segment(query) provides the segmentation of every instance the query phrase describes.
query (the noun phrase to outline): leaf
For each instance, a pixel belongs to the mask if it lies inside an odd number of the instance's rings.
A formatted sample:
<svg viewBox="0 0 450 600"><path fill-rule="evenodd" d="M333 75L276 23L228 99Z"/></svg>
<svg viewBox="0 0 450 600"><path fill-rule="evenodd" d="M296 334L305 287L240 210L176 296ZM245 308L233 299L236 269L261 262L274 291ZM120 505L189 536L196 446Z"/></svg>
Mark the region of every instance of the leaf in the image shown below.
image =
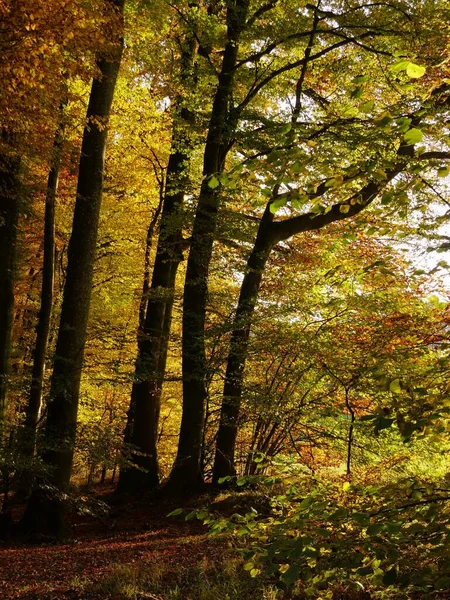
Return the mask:
<svg viewBox="0 0 450 600"><path fill-rule="evenodd" d="M226 476L218 479L218 484L222 484L231 480L233 478L230 476Z"/></svg>
<svg viewBox="0 0 450 600"><path fill-rule="evenodd" d="M344 482L344 483L342 487L343 491L346 492L350 490L351 486L350 482Z"/></svg>
<svg viewBox="0 0 450 600"><path fill-rule="evenodd" d="M336 176L331 178L326 182L325 187L330 188L335 188L340 186L343 182L343 177L342 175L338 175Z"/></svg>
<svg viewBox="0 0 450 600"><path fill-rule="evenodd" d="M384 530L384 524L380 523L374 523L367 528L366 533L369 535L376 535L380 533Z"/></svg>
<svg viewBox="0 0 450 600"><path fill-rule="evenodd" d="M299 568L295 565L290 565L288 569L283 574L281 578L282 581L288 586L293 584L299 577Z"/></svg>
<svg viewBox="0 0 450 600"><path fill-rule="evenodd" d="M419 143L423 138L423 132L417 128L413 128L409 130L404 134L404 139L408 144L412 144Z"/></svg>
<svg viewBox="0 0 450 600"><path fill-rule="evenodd" d="M375 105L375 103L373 100L369 100L371 101L368 101L360 103L359 107L358 107L360 111L364 113L371 113Z"/></svg>
<svg viewBox="0 0 450 600"><path fill-rule="evenodd" d="M369 75L359 75L361 76L356 76L352 81L352 83L357 84L365 83L369 81Z"/></svg>
<svg viewBox="0 0 450 600"><path fill-rule="evenodd" d="M438 177L446 177L449 175L450 171L449 167L443 167L439 168L437 173Z"/></svg>
<svg viewBox="0 0 450 600"><path fill-rule="evenodd" d="M391 192L386 192L382 197L381 202L382 206L387 205L393 200L394 196L395 195Z"/></svg>
<svg viewBox="0 0 450 600"><path fill-rule="evenodd" d="M375 126L380 127L385 127L391 123L392 121L392 117L389 113L385 112L375 118L373 122L374 122Z"/></svg>
<svg viewBox="0 0 450 600"><path fill-rule="evenodd" d="M292 127L292 124L290 123L288 123L281 127L281 128L279 131L280 134L285 134L291 131Z"/></svg>
<svg viewBox="0 0 450 600"><path fill-rule="evenodd" d="M340 212L345 214L349 212L351 207L347 204L343 204L339 206L339 210Z"/></svg>
<svg viewBox="0 0 450 600"><path fill-rule="evenodd" d="M394 422L394 419L389 419L384 417L380 417L376 422L375 428L375 432L377 435L380 431L391 427Z"/></svg>
<svg viewBox="0 0 450 600"><path fill-rule="evenodd" d="M302 501L299 505L299 510L305 510L310 507L313 502L314 502L314 498L311 496L309 496L302 500Z"/></svg>
<svg viewBox="0 0 450 600"><path fill-rule="evenodd" d="M367 514L363 513L357 513L357 512L352 514L352 517L354 521L360 525L365 526L367 526L369 521L369 517Z"/></svg>
<svg viewBox="0 0 450 600"><path fill-rule="evenodd" d="M402 390L401 384L399 379L395 379L391 381L389 385L389 390L394 393L396 394L400 394Z"/></svg>
<svg viewBox="0 0 450 600"><path fill-rule="evenodd" d="M423 66L417 65L411 62L407 65L406 71L407 75L411 78L420 78L425 74L426 70L427 69Z"/></svg>
<svg viewBox="0 0 450 600"><path fill-rule="evenodd" d="M401 71L406 70L411 63L407 60L402 60L397 62L390 66L390 71L397 73Z"/></svg>
<svg viewBox="0 0 450 600"><path fill-rule="evenodd" d="M270 203L270 211L273 215L274 214L276 213L278 209L284 207L286 204L286 199L284 198L280 198L275 200Z"/></svg>
<svg viewBox="0 0 450 600"><path fill-rule="evenodd" d="M257 452L253 457L253 462L258 463L260 463L264 461L265 460L265 456L264 453L260 452Z"/></svg>
<svg viewBox="0 0 450 600"><path fill-rule="evenodd" d="M220 182L219 183L219 179L214 175L213 175L209 178L208 183L208 187L212 189L214 189L218 187Z"/></svg>
<svg viewBox="0 0 450 600"><path fill-rule="evenodd" d="M184 509L182 508L178 508L174 510L166 515L167 517L171 517L181 515L184 511Z"/></svg>
<svg viewBox="0 0 450 600"><path fill-rule="evenodd" d="M398 576L397 570L394 566L392 568L386 571L382 579L382 583L387 586L393 585L397 580Z"/></svg>
<svg viewBox="0 0 450 600"><path fill-rule="evenodd" d="M350 94L350 98L355 99L357 99L361 97L363 93L363 89L360 85L352 90Z"/></svg>

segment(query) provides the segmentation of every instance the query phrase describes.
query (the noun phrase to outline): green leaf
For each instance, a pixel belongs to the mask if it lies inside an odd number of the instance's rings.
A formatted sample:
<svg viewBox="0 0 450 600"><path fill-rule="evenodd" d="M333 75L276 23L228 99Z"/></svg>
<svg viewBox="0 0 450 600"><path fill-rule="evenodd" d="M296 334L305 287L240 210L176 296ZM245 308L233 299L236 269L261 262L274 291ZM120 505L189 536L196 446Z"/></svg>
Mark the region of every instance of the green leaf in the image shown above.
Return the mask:
<svg viewBox="0 0 450 600"><path fill-rule="evenodd" d="M257 452L253 457L253 462L258 463L260 463L264 461L265 460L265 456L264 453L260 452Z"/></svg>
<svg viewBox="0 0 450 600"><path fill-rule="evenodd" d="M278 209L284 207L286 204L286 199L284 198L280 198L275 200L270 204L270 211L273 215L274 214L276 213Z"/></svg>
<svg viewBox="0 0 450 600"><path fill-rule="evenodd" d="M439 168L437 173L438 177L446 177L449 175L450 171L449 167L443 167Z"/></svg>
<svg viewBox="0 0 450 600"><path fill-rule="evenodd" d="M290 565L288 569L284 572L281 578L282 581L288 586L293 584L299 577L299 568L295 565Z"/></svg>
<svg viewBox="0 0 450 600"><path fill-rule="evenodd" d="M411 78L420 78L425 74L426 70L427 69L423 66L417 65L411 62L407 65L406 71L407 75Z"/></svg>
<svg viewBox="0 0 450 600"><path fill-rule="evenodd" d="M350 490L351 486L350 482L344 482L343 486L342 487L342 488L344 492L348 492Z"/></svg>
<svg viewBox="0 0 450 600"><path fill-rule="evenodd" d="M365 82L369 81L369 75L359 75L361 76L356 76L352 81L352 83L356 84L367 83Z"/></svg>
<svg viewBox="0 0 450 600"><path fill-rule="evenodd" d="M345 214L349 212L351 207L347 204L343 204L339 206L339 210L340 212Z"/></svg>
<svg viewBox="0 0 450 600"><path fill-rule="evenodd" d="M385 127L391 123L392 121L392 117L389 113L385 112L375 118L373 122L374 122L375 126L380 127Z"/></svg>
<svg viewBox="0 0 450 600"><path fill-rule="evenodd" d="M401 60L390 66L390 71L397 73L401 71L406 70L410 64L411 64L409 60Z"/></svg>
<svg viewBox="0 0 450 600"><path fill-rule="evenodd" d="M171 517L181 515L184 511L184 509L182 508L178 508L167 514L167 517Z"/></svg>
<svg viewBox="0 0 450 600"><path fill-rule="evenodd" d="M380 431L391 427L394 422L394 419L389 419L384 417L380 417L376 422L375 427L375 432L377 435Z"/></svg>
<svg viewBox="0 0 450 600"><path fill-rule="evenodd" d="M299 510L306 510L314 502L314 498L311 496L309 496L302 500L302 501L299 505Z"/></svg>
<svg viewBox="0 0 450 600"><path fill-rule="evenodd" d="M357 513L357 512L352 514L352 517L354 521L360 525L365 526L367 526L369 521L369 516L365 513Z"/></svg>
<svg viewBox="0 0 450 600"><path fill-rule="evenodd" d="M374 108L375 104L374 100L369 100L371 101L368 101L360 103L359 107L358 107L360 111L364 113L368 113L372 112L373 108Z"/></svg>
<svg viewBox="0 0 450 600"><path fill-rule="evenodd" d="M396 394L400 394L402 390L401 384L399 379L395 379L391 381L389 385L389 390L394 393Z"/></svg>
<svg viewBox="0 0 450 600"><path fill-rule="evenodd" d="M361 97L363 93L363 88L360 86L359 86L355 88L350 92L350 98L355 99L357 99Z"/></svg>
<svg viewBox="0 0 450 600"><path fill-rule="evenodd" d="M382 197L381 202L382 206L387 205L393 200L394 196L395 195L391 192L386 192Z"/></svg>
<svg viewBox="0 0 450 600"><path fill-rule="evenodd" d="M415 144L420 142L423 138L423 132L417 128L413 128L409 130L404 134L404 140L409 144Z"/></svg>
<svg viewBox="0 0 450 600"><path fill-rule="evenodd" d="M291 131L292 127L292 125L293 124L289 123L281 127L280 131L278 132L281 134L285 134Z"/></svg>
<svg viewBox="0 0 450 600"><path fill-rule="evenodd" d="M219 179L214 175L213 175L209 178L208 183L208 187L212 189L214 189L218 187L220 182L219 183Z"/></svg>
<svg viewBox="0 0 450 600"><path fill-rule="evenodd" d="M380 533L384 530L384 524L380 523L374 523L367 528L366 533L369 535L376 535Z"/></svg>
<svg viewBox="0 0 450 600"><path fill-rule="evenodd" d="M218 484L222 484L231 480L233 478L230 476L226 476L218 479Z"/></svg>

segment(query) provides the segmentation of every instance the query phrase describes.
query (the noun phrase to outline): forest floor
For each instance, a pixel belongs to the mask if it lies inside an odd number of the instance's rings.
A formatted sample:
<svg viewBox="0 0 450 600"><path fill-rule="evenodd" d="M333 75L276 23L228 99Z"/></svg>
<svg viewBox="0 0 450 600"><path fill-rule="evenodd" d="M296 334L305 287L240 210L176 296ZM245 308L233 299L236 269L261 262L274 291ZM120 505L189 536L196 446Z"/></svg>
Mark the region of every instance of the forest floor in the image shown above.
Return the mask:
<svg viewBox="0 0 450 600"><path fill-rule="evenodd" d="M109 515L100 519L88 516L79 516L72 518L65 542L52 542L41 539L39 543L0 541L0 600L53 600L66 599L75 600L129 598L146 598L150 600L165 600L167 596L151 592L140 594L135 591L141 579L147 579L147 588L159 589L162 579L174 574L186 573L199 565L218 565L224 560L224 542L207 538L205 527L195 520L187 522L183 519L166 517L178 505L160 502L156 503L137 499L113 507ZM113 497L110 488L101 489L100 499L108 502ZM179 592L178 584L175 580L172 587ZM174 593L168 597L175 599L178 594Z"/></svg>

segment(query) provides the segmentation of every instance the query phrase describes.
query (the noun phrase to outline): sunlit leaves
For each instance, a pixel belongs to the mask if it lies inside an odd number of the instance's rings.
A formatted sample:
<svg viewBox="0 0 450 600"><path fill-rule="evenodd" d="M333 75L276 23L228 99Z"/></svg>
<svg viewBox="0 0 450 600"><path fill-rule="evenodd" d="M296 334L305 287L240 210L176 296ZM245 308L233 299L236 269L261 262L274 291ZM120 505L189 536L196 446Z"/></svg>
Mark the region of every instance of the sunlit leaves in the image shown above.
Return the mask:
<svg viewBox="0 0 450 600"><path fill-rule="evenodd" d="M394 73L398 73L402 71L405 71L408 77L415 79L421 78L426 72L426 67L414 63L408 60L401 60L396 63L389 68Z"/></svg>
<svg viewBox="0 0 450 600"><path fill-rule="evenodd" d="M420 129L416 128L410 128L404 135L404 140L409 144L415 144L421 142L423 138L423 133Z"/></svg>

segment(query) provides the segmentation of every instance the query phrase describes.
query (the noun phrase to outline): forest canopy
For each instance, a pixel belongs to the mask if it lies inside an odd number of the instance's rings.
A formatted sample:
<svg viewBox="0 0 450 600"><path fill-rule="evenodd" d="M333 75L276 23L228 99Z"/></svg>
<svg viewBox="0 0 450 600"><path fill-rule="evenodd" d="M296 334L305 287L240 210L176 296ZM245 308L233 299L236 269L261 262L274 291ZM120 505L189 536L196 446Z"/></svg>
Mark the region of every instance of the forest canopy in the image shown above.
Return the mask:
<svg viewBox="0 0 450 600"><path fill-rule="evenodd" d="M178 498L180 509L199 494L248 495L256 508L224 517L205 507L190 512L219 536L227 535L242 552L245 571L278 587L281 597L337 598L336 586L393 598L433 597L450 590L449 551L450 446L449 263L445 262L450 245L450 8L445 0L418 1L180 0L2 0L0 4L0 482L4 517L18 502L23 509L18 522L6 526L17 534L63 535L74 511L86 509L83 499L99 484L112 483L119 497ZM416 572L410 568L413 549L420 556Z"/></svg>

